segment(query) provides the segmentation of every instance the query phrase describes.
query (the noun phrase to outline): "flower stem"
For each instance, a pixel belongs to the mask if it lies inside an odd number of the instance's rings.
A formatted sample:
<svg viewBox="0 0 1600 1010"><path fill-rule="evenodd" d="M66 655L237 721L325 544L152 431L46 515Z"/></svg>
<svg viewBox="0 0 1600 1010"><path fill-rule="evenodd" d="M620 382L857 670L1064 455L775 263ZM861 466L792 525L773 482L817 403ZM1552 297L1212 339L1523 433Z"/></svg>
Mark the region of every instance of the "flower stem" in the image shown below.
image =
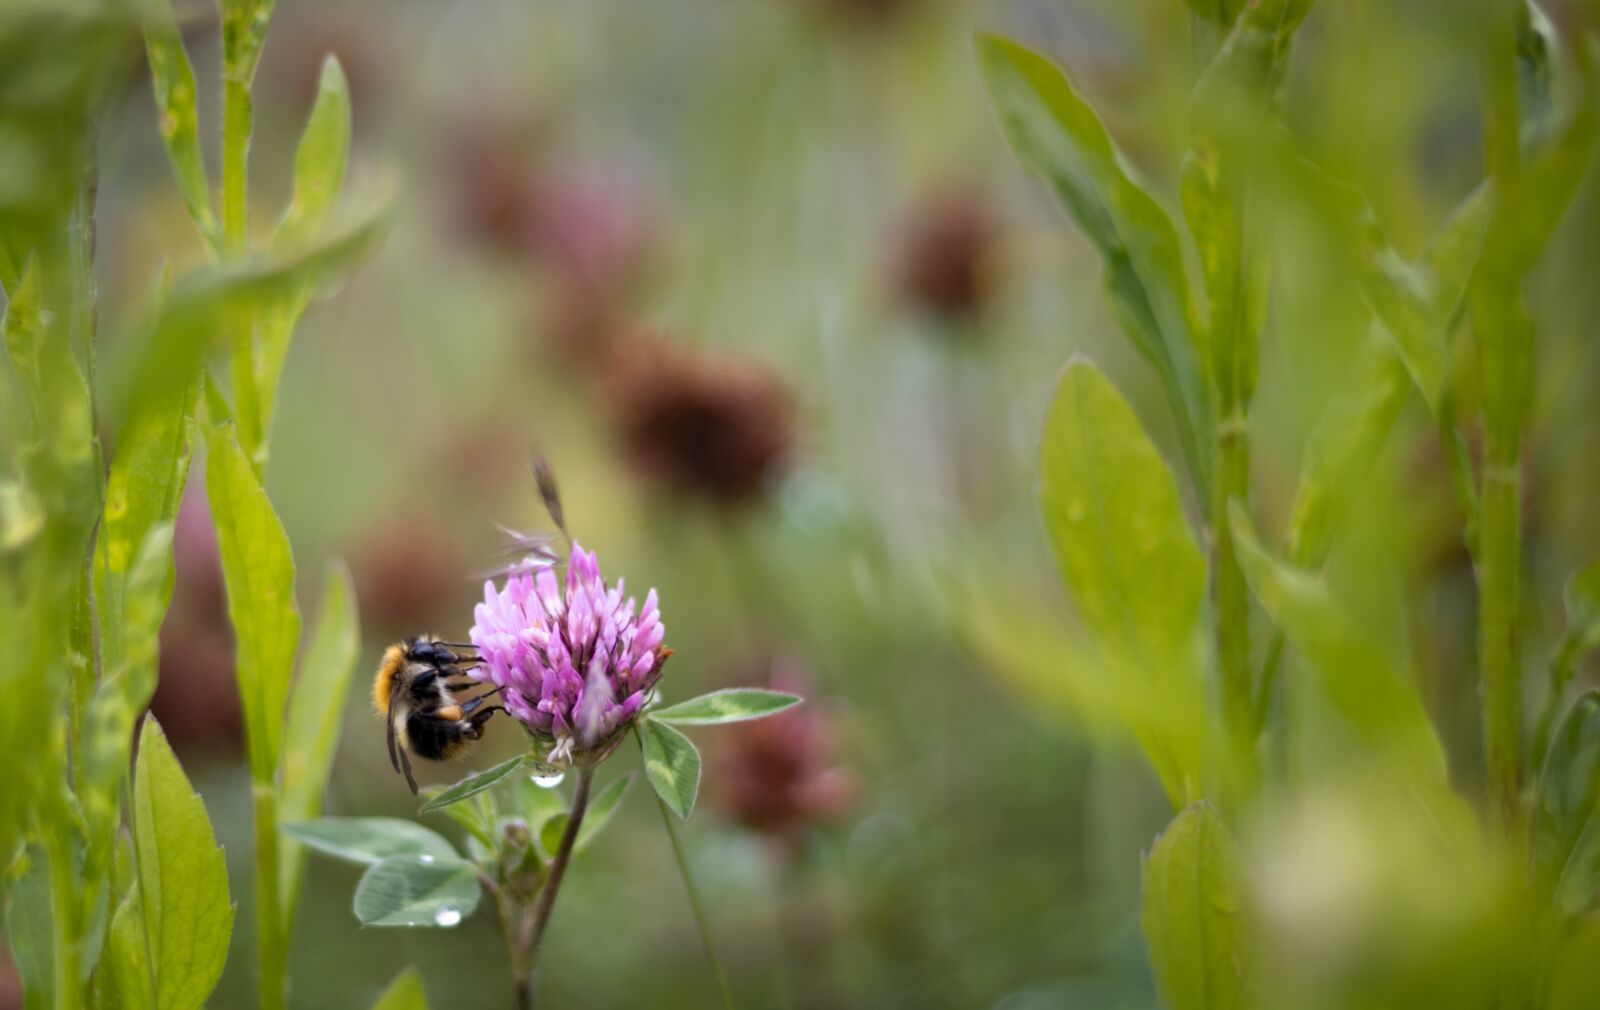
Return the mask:
<svg viewBox="0 0 1600 1010"><path fill-rule="evenodd" d="M717 979L724 1007L728 1010L736 1009L727 979L716 952L706 917L674 824L671 813L658 794L657 801L680 874L684 882L692 910L708 960Z"/></svg>
<svg viewBox="0 0 1600 1010"><path fill-rule="evenodd" d="M285 1005L286 939L282 923L282 910L279 882L278 796L275 785L270 781L253 784L253 817L255 830L256 912L258 963L257 989L259 1010L281 1010Z"/></svg>
<svg viewBox="0 0 1600 1010"><path fill-rule="evenodd" d="M532 917L523 933L522 950L518 963L516 985L517 1004L519 1008L531 1008L533 1004L532 979L536 969L538 952L561 884L575 845L588 804L594 771L591 766L578 768L576 788L567 823Z"/></svg>

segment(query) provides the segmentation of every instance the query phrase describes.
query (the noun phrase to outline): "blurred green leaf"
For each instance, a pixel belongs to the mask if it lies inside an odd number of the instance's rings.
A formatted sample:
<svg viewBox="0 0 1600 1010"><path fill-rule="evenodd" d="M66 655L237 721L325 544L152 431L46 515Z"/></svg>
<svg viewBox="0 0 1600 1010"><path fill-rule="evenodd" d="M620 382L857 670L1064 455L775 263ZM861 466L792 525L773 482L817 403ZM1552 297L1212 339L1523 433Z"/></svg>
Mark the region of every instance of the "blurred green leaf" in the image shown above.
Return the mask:
<svg viewBox="0 0 1600 1010"><path fill-rule="evenodd" d="M203 237L214 251L220 247L220 235L210 192L198 131L195 77L174 17L169 0L153 0L145 6L145 40L160 129L169 159L190 216Z"/></svg>
<svg viewBox="0 0 1600 1010"><path fill-rule="evenodd" d="M236 644L236 669L249 745L252 779L259 784L270 784L276 775L285 718L285 708L301 621L294 595L294 564L285 533L231 425L215 425L208 430L207 490L216 530Z"/></svg>
<svg viewBox="0 0 1600 1010"><path fill-rule="evenodd" d="M372 1010L428 1010L428 1004L421 976L416 967L408 967L395 977L373 1005Z"/></svg>
<svg viewBox="0 0 1600 1010"><path fill-rule="evenodd" d="M125 650L138 644L125 640L124 630L130 566L146 537L156 525L174 523L186 483L192 454L199 389L198 381L152 392L135 400L132 413L117 439L117 448L108 473L105 500L97 544L97 588L102 627L102 646L107 667L118 667ZM164 613L172 584L171 559L162 587L161 608Z"/></svg>
<svg viewBox="0 0 1600 1010"><path fill-rule="evenodd" d="M680 725L713 725L758 719L780 712L802 702L803 698L789 693L755 688L730 688L716 691L652 712L650 716L658 721Z"/></svg>
<svg viewBox="0 0 1600 1010"><path fill-rule="evenodd" d="M1388 757L1403 779L1426 791L1430 800L1448 792L1444 752L1423 706L1412 685L1385 652L1360 631L1317 576L1274 559L1262 548L1243 510L1235 506L1230 515L1242 567L1254 595L1311 667L1325 696L1367 746Z"/></svg>
<svg viewBox="0 0 1600 1010"><path fill-rule="evenodd" d="M256 259L207 267L179 280L135 333L115 343L127 349L108 371L120 379L111 391L108 414L125 417L138 397L163 398L194 380L209 353L221 344L227 322L249 309L262 307L299 291L303 286L333 283L371 256L380 246L389 226L393 197L391 186L372 191L368 200L338 227L331 227L312 244L291 254L273 253Z"/></svg>
<svg viewBox="0 0 1600 1010"><path fill-rule="evenodd" d="M1160 374L1183 438L1183 448L1204 497L1209 497L1211 412L1196 360L1196 314L1184 269L1179 236L1164 208L1139 185L1097 115L1061 70L1042 56L1000 36L979 35L977 46L980 68L1012 148L1025 165L1051 184L1071 216L1105 261L1107 290L1124 330Z"/></svg>
<svg viewBox="0 0 1600 1010"><path fill-rule="evenodd" d="M354 899L354 912L363 925L454 927L474 911L480 899L480 886L473 865L458 858L438 858L426 855L397 855L385 859L369 868L358 884Z"/></svg>
<svg viewBox="0 0 1600 1010"><path fill-rule="evenodd" d="M280 818L285 821L308 821L321 815L324 793L338 743L360 640L354 587L345 564L335 558L328 566L323 603L291 697L281 775ZM282 856L283 886L281 890L286 907L285 925L292 925L306 854L291 841Z"/></svg>
<svg viewBox="0 0 1600 1010"><path fill-rule="evenodd" d="M1566 637L1574 642L1578 656L1600 646L1600 560L1572 575L1564 588L1564 600L1567 618Z"/></svg>
<svg viewBox="0 0 1600 1010"><path fill-rule="evenodd" d="M1410 389L1404 366L1386 338L1376 334L1363 354L1355 387L1335 398L1306 443L1287 536L1287 556L1293 564L1311 569L1321 565L1333 543L1335 533L1350 505L1364 491L1365 479L1388 438Z"/></svg>
<svg viewBox="0 0 1600 1010"><path fill-rule="evenodd" d="M20 876L6 882L6 937L24 995L24 1007L52 1005L54 989L54 922L47 857L44 851L35 844L26 849L24 870Z"/></svg>
<svg viewBox="0 0 1600 1010"><path fill-rule="evenodd" d="M53 458L64 467L84 467L89 463L93 439L89 387L71 349L65 329L50 324L43 300L44 277L38 263L30 261L10 298L0 330L11 363L26 390L39 432L47 439Z"/></svg>
<svg viewBox="0 0 1600 1010"><path fill-rule="evenodd" d="M1141 925L1163 1005L1169 1010L1238 1010L1256 1005L1255 981L1258 959L1249 923L1245 875L1239 848L1212 807L1202 801L1180 812L1157 841L1142 867Z"/></svg>
<svg viewBox="0 0 1600 1010"><path fill-rule="evenodd" d="M308 847L339 859L362 864L375 864L395 855L427 855L439 860L458 859L456 851L445 838L414 822L396 818L368 817L325 817L314 820L283 825L283 831Z"/></svg>
<svg viewBox="0 0 1600 1010"><path fill-rule="evenodd" d="M647 777L660 799L681 818L687 819L693 809L698 792L701 770L701 759L697 749L688 737L672 727L647 718L637 724L643 747L643 758Z"/></svg>
<svg viewBox="0 0 1600 1010"><path fill-rule="evenodd" d="M428 799L419 809L419 813L427 813L458 803L487 789L513 773L526 768L543 767L542 763L533 761L525 755L520 755L485 770L472 773Z"/></svg>
<svg viewBox="0 0 1600 1010"><path fill-rule="evenodd" d="M1185 521L1175 481L1127 402L1089 360L1075 357L1064 371L1048 411L1040 452L1040 505L1063 576L1088 627L1105 651L1155 667L1192 654L1205 584L1205 562Z"/></svg>
<svg viewBox="0 0 1600 1010"><path fill-rule="evenodd" d="M1542 895L1551 897L1561 911L1571 916L1585 910L1600 896L1600 691L1591 690L1579 696L1563 718L1552 740L1538 782L1530 851L1534 882Z"/></svg>
<svg viewBox="0 0 1600 1010"><path fill-rule="evenodd" d="M141 735L134 787L135 827L141 901L154 976L154 1005L166 1010L202 1007L223 972L235 912L229 898L226 862L201 799L193 789L154 718L146 718Z"/></svg>
<svg viewBox="0 0 1600 1010"><path fill-rule="evenodd" d="M102 881L112 858L121 812L120 792L130 759L135 725L153 697L157 681L158 636L172 590L172 526L164 523L150 528L125 587L127 604L118 623L117 637L126 644L94 691L84 722L78 794L89 830L84 880L94 886Z"/></svg>
<svg viewBox="0 0 1600 1010"><path fill-rule="evenodd" d="M584 851L610 820L632 783L634 777L631 773L612 782L599 792L590 803L574 844L575 851ZM553 859L569 819L569 814L563 811L554 814L545 819L539 829L538 839L540 848L545 857Z"/></svg>
<svg viewBox="0 0 1600 1010"><path fill-rule="evenodd" d="M1075 359L1066 367L1048 412L1040 453L1040 501L1046 527L1074 603L1115 677L1140 678L1148 697L1164 698L1181 719L1162 719L1156 727L1131 725L1176 805L1192 797L1200 782L1205 706L1199 666L1199 620L1207 567L1184 518L1174 479L1126 402L1098 369L1085 359Z"/></svg>

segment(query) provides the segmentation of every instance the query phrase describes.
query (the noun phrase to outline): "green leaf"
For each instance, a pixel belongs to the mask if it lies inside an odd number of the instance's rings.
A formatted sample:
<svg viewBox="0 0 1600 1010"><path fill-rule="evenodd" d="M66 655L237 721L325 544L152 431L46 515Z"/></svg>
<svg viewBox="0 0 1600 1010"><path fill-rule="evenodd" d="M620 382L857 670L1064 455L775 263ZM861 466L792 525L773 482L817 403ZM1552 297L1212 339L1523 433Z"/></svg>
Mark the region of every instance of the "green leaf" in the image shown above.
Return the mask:
<svg viewBox="0 0 1600 1010"><path fill-rule="evenodd" d="M170 596L172 581L172 526L163 523L150 529L124 588L126 604L120 619L113 623L108 613L102 621L109 640L115 622L117 637L126 644L91 697L84 723L78 796L89 832L84 877L87 884L97 887L110 867L121 813L121 787L128 768L136 722L147 707L156 687L158 636Z"/></svg>
<svg viewBox="0 0 1600 1010"><path fill-rule="evenodd" d="M1565 587L1564 600L1567 618L1566 638L1573 643L1574 660L1600 646L1600 560L1571 576Z"/></svg>
<svg viewBox="0 0 1600 1010"><path fill-rule="evenodd" d="M12 293L0 329L0 337L13 366L26 391L39 434L45 439L52 456L65 469L85 470L90 463L94 438L89 387L72 351L67 332L52 325L43 302L44 278L37 262L30 260Z"/></svg>
<svg viewBox="0 0 1600 1010"><path fill-rule="evenodd" d="M108 473L105 501L97 544L97 590L103 628L102 643L106 666L116 668L123 658L127 580L137 552L154 526L174 523L187 480L194 439L200 382L192 381L182 385L143 392L134 402L132 413L117 438L117 448ZM171 587L170 557L161 608L164 612Z"/></svg>
<svg viewBox="0 0 1600 1010"><path fill-rule="evenodd" d="M145 40L161 134L180 190L191 218L203 237L214 250L220 246L220 233L210 193L198 130L195 76L180 35L169 0L157 0L146 5Z"/></svg>
<svg viewBox="0 0 1600 1010"><path fill-rule="evenodd" d="M638 723L643 747L643 757L647 778L662 801L681 818L687 819L694 806L698 791L701 769L701 758L693 743L678 730L649 718Z"/></svg>
<svg viewBox="0 0 1600 1010"><path fill-rule="evenodd" d="M1089 361L1075 358L1064 371L1046 419L1040 459L1040 502L1046 528L1075 605L1114 677L1136 679L1146 697L1158 697L1187 718L1131 725L1175 803L1193 795L1200 779L1205 704L1199 664L1199 620L1207 567L1184 519L1175 481L1127 403Z"/></svg>
<svg viewBox="0 0 1600 1010"><path fill-rule="evenodd" d="M444 859L425 855L398 855L387 858L368 869L359 882L354 899L354 913L363 924L378 926L416 926L453 927L474 911L480 899L480 886L473 865L457 858Z"/></svg>
<svg viewBox="0 0 1600 1010"><path fill-rule="evenodd" d="M1563 913L1576 914L1588 907L1600 894L1600 691L1590 690L1577 698L1566 714L1551 742L1538 783L1531 846L1532 877L1541 894L1552 897Z"/></svg>
<svg viewBox="0 0 1600 1010"><path fill-rule="evenodd" d="M488 769L471 774L428 799L419 809L419 813L431 812L462 801L487 789L513 773L528 767L543 767L541 763L533 761L523 754L503 762Z"/></svg>
<svg viewBox="0 0 1600 1010"><path fill-rule="evenodd" d="M124 417L140 396L161 398L195 380L208 354L222 342L231 321L300 290L307 283L318 285L335 282L371 256L381 244L389 225L393 199L392 186L373 191L370 199L341 226L328 229L314 244L289 254L276 254L204 268L180 280L141 325L138 332L116 344L126 348L105 372L118 377L110 392L108 414Z"/></svg>
<svg viewBox="0 0 1600 1010"><path fill-rule="evenodd" d="M106 942L105 953L96 975L99 988L97 1006L102 1010L152 1010L152 982L145 934L144 909L136 882L129 890L113 916Z"/></svg>
<svg viewBox="0 0 1600 1010"><path fill-rule="evenodd" d="M284 824L283 830L306 846L339 859L369 865L397 855L429 856L441 861L458 859L456 851L448 841L433 831L411 821L395 818L369 817L326 817L309 821Z"/></svg>
<svg viewBox="0 0 1600 1010"><path fill-rule="evenodd" d="M395 977L374 1004L372 1010L429 1010L425 990L420 973L415 967L408 967Z"/></svg>
<svg viewBox="0 0 1600 1010"><path fill-rule="evenodd" d="M1024 164L1050 184L1078 226L1104 258L1107 289L1124 331L1161 376L1182 436L1183 448L1204 497L1209 497L1210 407L1195 354L1197 318L1185 273L1178 234L1164 208L1140 186L1093 109L1074 88L1067 76L1044 57L1000 36L979 35L977 45L980 68L1011 147Z"/></svg>
<svg viewBox="0 0 1600 1010"><path fill-rule="evenodd" d="M583 852L609 821L633 782L632 773L612 782L599 792L590 803L574 844L574 851ZM554 858L569 818L568 812L557 812L546 819L539 829L538 840L540 849L547 858Z"/></svg>
<svg viewBox="0 0 1600 1010"><path fill-rule="evenodd" d="M1245 878L1238 846L1210 805L1202 802L1185 809L1168 827L1143 863L1141 925L1163 1005L1169 1010L1228 1010L1253 1006L1257 958L1250 931Z"/></svg>
<svg viewBox="0 0 1600 1010"><path fill-rule="evenodd" d="M228 892L227 865L203 804L189 782L155 719L147 717L141 734L134 789L136 843L140 894L154 977L154 1004L164 1010L202 1007L221 976L235 914Z"/></svg>
<svg viewBox="0 0 1600 1010"><path fill-rule="evenodd" d="M236 670L247 733L253 781L259 784L270 784L276 774L285 718L285 708L301 621L294 595L294 564L286 535L231 425L218 425L208 429L207 491L216 528L236 646Z"/></svg>
<svg viewBox="0 0 1600 1010"><path fill-rule="evenodd" d="M308 821L322 813L323 796L338 743L360 640L354 588L347 568L335 558L328 566L324 601L290 701L281 780L280 818L284 821ZM286 929L292 924L304 863L305 853L292 841L285 849L282 861Z"/></svg>
<svg viewBox="0 0 1600 1010"><path fill-rule="evenodd" d="M23 991L27 1007L52 1005L54 989L54 921L47 856L37 844L26 847L26 868L20 876L7 882L5 932L10 951Z"/></svg>
<svg viewBox="0 0 1600 1010"><path fill-rule="evenodd" d="M351 135L351 111L348 85L337 57L330 53L322 64L317 95L297 150L294 171L294 187L290 202L272 242L274 251L287 252L304 246L317 236L326 225L344 182Z"/></svg>
<svg viewBox="0 0 1600 1010"><path fill-rule="evenodd" d="M651 716L658 721L682 725L713 725L758 719L780 712L802 702L803 698L790 693L754 688L733 688L715 691L653 712Z"/></svg>
<svg viewBox="0 0 1600 1010"><path fill-rule="evenodd" d="M1320 566L1332 546L1336 532L1350 506L1362 492L1367 474L1381 451L1406 400L1409 385L1402 361L1386 339L1377 334L1364 352L1355 387L1335 398L1307 441L1293 504L1287 539L1287 556L1294 564L1311 569Z"/></svg>
<svg viewBox="0 0 1600 1010"><path fill-rule="evenodd" d="M1184 518L1175 480L1127 403L1093 363L1077 357L1065 369L1048 412L1040 452L1040 501L1045 523L1064 578L1090 631L1105 651L1148 667L1193 655L1201 603L1205 589L1205 563Z"/></svg>
<svg viewBox="0 0 1600 1010"><path fill-rule="evenodd" d="M323 64L317 97L297 150L293 196L271 244L273 251L284 255L306 247L324 232L343 186L351 134L350 98L345 77L336 57L329 55ZM262 414L261 431L269 431L283 365L294 328L309 303L314 289L314 278L307 278L297 287L270 302L261 313L255 371Z"/></svg>
<svg viewBox="0 0 1600 1010"><path fill-rule="evenodd" d="M1313 574L1277 561L1262 548L1243 510L1237 506L1229 512L1242 567L1254 595L1310 666L1325 696L1367 746L1388 757L1405 779L1424 789L1433 800L1448 792L1444 752L1414 687L1383 649L1366 637L1330 593L1325 583Z"/></svg>

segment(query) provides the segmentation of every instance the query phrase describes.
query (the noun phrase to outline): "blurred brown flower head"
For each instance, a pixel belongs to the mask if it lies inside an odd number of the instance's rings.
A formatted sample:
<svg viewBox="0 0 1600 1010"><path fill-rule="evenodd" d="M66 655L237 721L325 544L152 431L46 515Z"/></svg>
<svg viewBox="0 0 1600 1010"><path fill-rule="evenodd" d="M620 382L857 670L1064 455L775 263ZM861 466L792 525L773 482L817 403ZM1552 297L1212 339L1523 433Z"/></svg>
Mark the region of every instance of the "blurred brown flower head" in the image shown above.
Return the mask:
<svg viewBox="0 0 1600 1010"><path fill-rule="evenodd" d="M636 336L620 349L611 378L608 401L613 408L618 439L629 462L644 479L668 491L730 508L757 502L790 462L796 438L796 403L789 385L772 370L752 361L702 356L653 336Z"/></svg>
<svg viewBox="0 0 1600 1010"><path fill-rule="evenodd" d="M724 729L721 744L714 754L714 800L724 816L787 847L798 843L807 829L838 819L850 809L859 794L859 782L835 764L835 745L828 708L812 700L768 718L732 725ZM812 696L808 675L792 660L778 659L761 662L758 676L775 689ZM740 683L750 679L743 670Z"/></svg>
<svg viewBox="0 0 1600 1010"><path fill-rule="evenodd" d="M537 173L539 168L534 129L508 116L479 112L467 116L447 147L448 157L443 167L445 188L444 197L452 229L469 243L491 253L510 258L526 256L536 247L538 198Z"/></svg>
<svg viewBox="0 0 1600 1010"><path fill-rule="evenodd" d="M150 707L175 748L239 752L243 739L241 710L234 673L234 646L217 541L200 482L192 477L175 521L174 544L175 581L171 605L160 631L159 681Z"/></svg>
<svg viewBox="0 0 1600 1010"><path fill-rule="evenodd" d="M906 220L895 247L892 265L893 285L899 297L913 309L943 320L962 320L976 315L991 301L996 285L994 262L999 240L999 227L990 205L976 192L967 188L949 187L930 192L918 202Z"/></svg>
<svg viewBox="0 0 1600 1010"><path fill-rule="evenodd" d="M439 622L461 612L472 599L473 579L462 560L463 554L440 528L438 522L418 514L404 514L389 519L359 540L351 554L351 567L360 605L362 626L389 636L408 635L440 626Z"/></svg>

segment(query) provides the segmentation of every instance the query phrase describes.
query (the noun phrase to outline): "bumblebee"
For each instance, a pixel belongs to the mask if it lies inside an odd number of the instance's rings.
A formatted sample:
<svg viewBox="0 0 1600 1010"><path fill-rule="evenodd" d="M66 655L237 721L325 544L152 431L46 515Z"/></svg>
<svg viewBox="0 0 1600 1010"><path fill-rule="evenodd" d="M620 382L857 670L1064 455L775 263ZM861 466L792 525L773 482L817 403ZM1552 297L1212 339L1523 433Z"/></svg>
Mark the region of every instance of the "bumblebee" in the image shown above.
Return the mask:
<svg viewBox="0 0 1600 1010"><path fill-rule="evenodd" d="M461 698L456 695L480 685L466 674L483 663L472 646L460 643L446 643L431 635L422 635L391 645L385 652L373 682L374 705L388 723L388 749L395 771L403 774L413 794L418 793L407 752L429 760L459 759L483 734L485 722L504 706L489 703L499 692L498 688L471 698Z"/></svg>

